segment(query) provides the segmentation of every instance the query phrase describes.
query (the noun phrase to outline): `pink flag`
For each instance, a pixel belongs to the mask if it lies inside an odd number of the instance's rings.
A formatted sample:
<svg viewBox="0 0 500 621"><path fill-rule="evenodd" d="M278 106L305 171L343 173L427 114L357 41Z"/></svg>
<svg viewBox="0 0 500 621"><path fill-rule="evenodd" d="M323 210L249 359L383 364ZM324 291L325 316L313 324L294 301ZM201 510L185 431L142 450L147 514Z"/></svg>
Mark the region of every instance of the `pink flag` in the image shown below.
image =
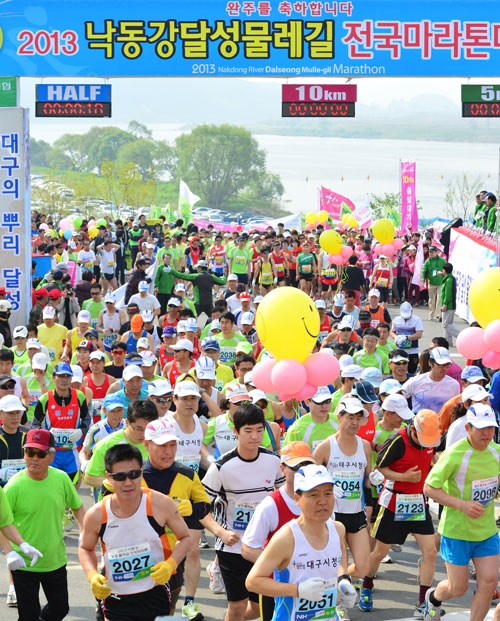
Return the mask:
<svg viewBox="0 0 500 621"><path fill-rule="evenodd" d="M418 231L418 215L415 188L416 162L401 162L401 232L411 232Z"/></svg>
<svg viewBox="0 0 500 621"><path fill-rule="evenodd" d="M320 189L320 209L328 212L332 219L337 220L341 219L342 202L354 212L355 207L354 203L349 199L329 189L322 186Z"/></svg>

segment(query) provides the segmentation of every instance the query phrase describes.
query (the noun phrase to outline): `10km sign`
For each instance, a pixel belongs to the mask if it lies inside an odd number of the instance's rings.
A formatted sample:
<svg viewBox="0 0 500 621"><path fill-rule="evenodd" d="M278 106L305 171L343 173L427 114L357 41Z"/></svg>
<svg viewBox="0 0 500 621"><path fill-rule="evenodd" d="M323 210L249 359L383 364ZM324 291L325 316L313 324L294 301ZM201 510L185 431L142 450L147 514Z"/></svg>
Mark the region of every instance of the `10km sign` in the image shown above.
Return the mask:
<svg viewBox="0 0 500 621"><path fill-rule="evenodd" d="M357 85L351 85L298 84L282 84L282 102L357 102Z"/></svg>

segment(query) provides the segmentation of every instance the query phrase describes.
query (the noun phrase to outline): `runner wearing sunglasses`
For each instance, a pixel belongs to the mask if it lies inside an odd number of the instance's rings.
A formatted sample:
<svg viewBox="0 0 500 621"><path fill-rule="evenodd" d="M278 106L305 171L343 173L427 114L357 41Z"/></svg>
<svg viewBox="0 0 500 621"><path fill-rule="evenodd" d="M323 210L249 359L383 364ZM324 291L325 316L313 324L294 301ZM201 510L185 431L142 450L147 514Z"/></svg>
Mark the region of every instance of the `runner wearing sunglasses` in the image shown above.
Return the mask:
<svg viewBox="0 0 500 621"><path fill-rule="evenodd" d="M90 583L92 592L96 598L101 600L105 618L109 621L117 621L124 618L152 621L158 616L170 614L171 605L169 589L166 585L184 557L191 543L188 530L174 502L162 493L141 488L143 460L140 451L136 447L126 444L120 444L107 449L105 456L106 481L112 486L113 493L91 508L86 517L79 552L80 561ZM98 573L95 546L100 538L104 557L105 575ZM176 539L175 543L167 536L166 530L171 530Z"/></svg>

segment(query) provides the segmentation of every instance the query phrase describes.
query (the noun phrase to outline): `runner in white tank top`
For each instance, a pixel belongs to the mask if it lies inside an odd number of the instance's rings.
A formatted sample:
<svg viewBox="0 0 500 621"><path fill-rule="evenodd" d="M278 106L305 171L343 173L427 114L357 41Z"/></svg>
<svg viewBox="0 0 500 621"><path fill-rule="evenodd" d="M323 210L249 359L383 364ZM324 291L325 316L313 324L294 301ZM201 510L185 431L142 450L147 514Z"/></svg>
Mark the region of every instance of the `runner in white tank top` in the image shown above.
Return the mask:
<svg viewBox="0 0 500 621"><path fill-rule="evenodd" d="M330 519L334 505L333 479L324 466L311 464L299 468L294 478L295 499L301 511L300 516L284 525L272 538L249 573L246 583L248 589L276 599L273 621L299 621L313 618L338 620L337 605L345 608L354 606L356 595L346 571L347 563L347 552L345 544L345 529L341 524ZM339 590L341 599L337 604ZM273 578L268 577L274 571Z"/></svg>
<svg viewBox="0 0 500 621"><path fill-rule="evenodd" d="M354 562L348 569L350 576L357 578L363 577L366 566L369 567L370 545L367 523L366 501L371 503L371 493L364 494L364 488L371 488L368 477L371 469L371 448L368 442L356 435L365 420L365 412L362 401L354 397L348 397L341 401L338 408L339 430L335 435L323 441L315 450L313 456L316 462L327 467L335 482L335 516L346 528L348 544L351 550Z"/></svg>

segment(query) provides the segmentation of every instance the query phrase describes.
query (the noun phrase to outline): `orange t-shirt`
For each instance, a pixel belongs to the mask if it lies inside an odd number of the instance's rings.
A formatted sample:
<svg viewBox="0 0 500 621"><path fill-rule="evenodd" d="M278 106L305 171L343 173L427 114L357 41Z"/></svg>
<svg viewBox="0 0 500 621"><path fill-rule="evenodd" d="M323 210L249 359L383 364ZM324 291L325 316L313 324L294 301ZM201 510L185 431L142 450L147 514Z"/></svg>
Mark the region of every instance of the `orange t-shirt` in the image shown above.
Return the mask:
<svg viewBox="0 0 500 621"><path fill-rule="evenodd" d="M448 400L442 407L438 415L439 421L439 425L440 433L443 434L450 427L451 421L451 412L454 406L462 400L462 394L457 395Z"/></svg>

